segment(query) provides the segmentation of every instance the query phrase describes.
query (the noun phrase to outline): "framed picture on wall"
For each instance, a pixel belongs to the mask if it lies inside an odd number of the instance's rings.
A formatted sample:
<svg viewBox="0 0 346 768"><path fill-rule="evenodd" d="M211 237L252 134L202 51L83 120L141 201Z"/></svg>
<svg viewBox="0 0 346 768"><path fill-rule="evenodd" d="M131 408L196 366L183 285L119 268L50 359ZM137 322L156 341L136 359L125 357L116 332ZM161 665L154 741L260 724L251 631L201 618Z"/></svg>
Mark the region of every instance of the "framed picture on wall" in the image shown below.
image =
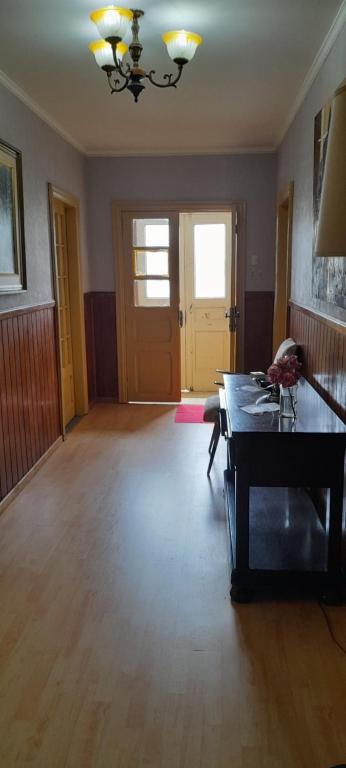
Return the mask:
<svg viewBox="0 0 346 768"><path fill-rule="evenodd" d="M313 240L312 295L314 299L346 311L346 215L345 210L346 186L346 81L345 79L332 96L315 117L314 134L314 166L313 209L314 227Z"/></svg>
<svg viewBox="0 0 346 768"><path fill-rule="evenodd" d="M0 293L7 292L19 292L26 289L24 233L23 204L22 171L21 153L6 143L0 140Z"/></svg>

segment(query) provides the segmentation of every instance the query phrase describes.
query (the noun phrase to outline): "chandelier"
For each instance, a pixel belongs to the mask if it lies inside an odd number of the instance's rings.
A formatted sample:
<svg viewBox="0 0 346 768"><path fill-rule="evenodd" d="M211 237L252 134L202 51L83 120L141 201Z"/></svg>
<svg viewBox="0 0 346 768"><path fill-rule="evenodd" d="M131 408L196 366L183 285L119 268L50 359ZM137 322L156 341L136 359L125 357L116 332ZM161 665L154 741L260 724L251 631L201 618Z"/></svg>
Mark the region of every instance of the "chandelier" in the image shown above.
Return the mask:
<svg viewBox="0 0 346 768"><path fill-rule="evenodd" d="M89 17L95 24L102 39L90 43L89 48L94 55L98 66L106 72L111 93L120 92L127 89L133 94L135 102L139 101L138 97L145 87L143 80L147 79L153 85L160 88L175 87L181 77L183 68L193 57L198 46L203 41L199 35L183 30L166 32L161 38L167 47L168 54L177 66L177 72L173 74L164 74L160 83L155 78L155 70L146 71L140 67L139 62L142 53L143 47L139 39L139 20L145 13L141 10L130 10L111 5L92 12ZM131 26L132 41L128 46L122 41ZM123 64L123 58L128 50L132 63Z"/></svg>

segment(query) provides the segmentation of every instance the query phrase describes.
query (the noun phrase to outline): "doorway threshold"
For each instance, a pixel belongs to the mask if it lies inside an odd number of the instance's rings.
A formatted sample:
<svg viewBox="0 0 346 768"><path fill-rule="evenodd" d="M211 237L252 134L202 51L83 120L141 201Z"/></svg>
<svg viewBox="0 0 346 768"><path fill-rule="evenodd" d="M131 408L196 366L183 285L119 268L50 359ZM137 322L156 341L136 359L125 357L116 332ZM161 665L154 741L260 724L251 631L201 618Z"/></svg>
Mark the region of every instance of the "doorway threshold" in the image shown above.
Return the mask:
<svg viewBox="0 0 346 768"><path fill-rule="evenodd" d="M169 401L128 401L128 404L143 405L156 405L160 406L165 405L175 406L180 405L182 401L173 401L175 402Z"/></svg>

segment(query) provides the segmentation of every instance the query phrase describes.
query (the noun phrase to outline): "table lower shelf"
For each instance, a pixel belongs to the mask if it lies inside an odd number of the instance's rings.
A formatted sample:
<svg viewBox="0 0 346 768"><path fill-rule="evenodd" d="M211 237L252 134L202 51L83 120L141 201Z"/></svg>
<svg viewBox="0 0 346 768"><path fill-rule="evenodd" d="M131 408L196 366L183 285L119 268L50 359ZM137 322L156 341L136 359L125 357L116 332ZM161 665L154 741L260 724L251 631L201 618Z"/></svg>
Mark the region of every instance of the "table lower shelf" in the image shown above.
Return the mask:
<svg viewBox="0 0 346 768"><path fill-rule="evenodd" d="M233 473L228 470L224 473L226 510L228 517L230 540L231 578L231 595L233 599L245 600L254 592L273 592L323 595L332 597L332 592L340 592L343 584L342 575L327 573L327 556L328 534L322 525L309 494L302 488L250 488L249 520L250 524L249 549L249 569L239 569L236 559L236 533L234 499L234 484Z"/></svg>

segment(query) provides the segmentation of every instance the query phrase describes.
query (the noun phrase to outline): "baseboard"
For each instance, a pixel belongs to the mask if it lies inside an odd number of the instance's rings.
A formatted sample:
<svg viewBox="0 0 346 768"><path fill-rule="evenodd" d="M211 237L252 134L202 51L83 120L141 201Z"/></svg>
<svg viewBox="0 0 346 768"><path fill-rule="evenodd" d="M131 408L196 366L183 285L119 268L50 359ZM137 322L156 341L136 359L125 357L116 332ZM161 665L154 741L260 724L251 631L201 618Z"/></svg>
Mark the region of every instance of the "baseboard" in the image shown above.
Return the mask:
<svg viewBox="0 0 346 768"><path fill-rule="evenodd" d="M63 441L63 437L59 436L58 438L47 450L31 468L0 502L0 515L1 515L28 483L41 467L60 445Z"/></svg>
<svg viewBox="0 0 346 768"><path fill-rule="evenodd" d="M103 402L106 403L118 403L118 399L114 397L97 397L95 401L97 403Z"/></svg>

